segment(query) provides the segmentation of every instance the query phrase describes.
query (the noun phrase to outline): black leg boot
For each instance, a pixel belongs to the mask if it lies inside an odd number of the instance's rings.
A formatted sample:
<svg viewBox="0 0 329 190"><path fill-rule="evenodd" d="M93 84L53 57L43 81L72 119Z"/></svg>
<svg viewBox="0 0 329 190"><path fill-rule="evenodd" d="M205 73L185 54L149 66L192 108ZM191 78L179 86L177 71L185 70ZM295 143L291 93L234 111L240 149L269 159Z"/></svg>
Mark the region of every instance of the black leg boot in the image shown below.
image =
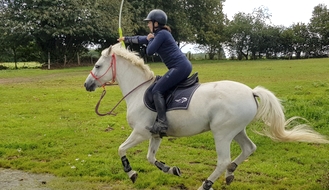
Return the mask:
<svg viewBox="0 0 329 190"><path fill-rule="evenodd" d="M153 98L157 113L158 113L157 119L152 127L153 128L147 128L149 129L151 133L160 135L160 137L164 136L168 136L166 134L168 127L168 125L166 115L166 105L165 100L163 96L160 92L155 92L157 93L153 94Z"/></svg>

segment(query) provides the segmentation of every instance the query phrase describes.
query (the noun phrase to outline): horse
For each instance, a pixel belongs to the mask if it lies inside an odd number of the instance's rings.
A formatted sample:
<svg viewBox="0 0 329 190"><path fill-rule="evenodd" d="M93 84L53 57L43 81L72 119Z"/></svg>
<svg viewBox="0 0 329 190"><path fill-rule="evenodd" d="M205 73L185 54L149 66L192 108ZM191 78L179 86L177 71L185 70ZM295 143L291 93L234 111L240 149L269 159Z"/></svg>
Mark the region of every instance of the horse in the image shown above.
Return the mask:
<svg viewBox="0 0 329 190"><path fill-rule="evenodd" d="M292 125L292 121L299 117L295 116L286 120L280 100L270 91L263 87L258 86L253 89L244 84L234 81L224 80L215 82L201 83L194 93L187 110L175 110L167 111L167 115L169 127L166 135L174 137L184 137L196 135L204 132L211 131L214 138L217 156L217 164L215 169L207 179L201 183L199 190L207 190L211 189L214 182L225 172L226 184L230 184L234 179L234 172L238 166L252 154L256 150L256 146L246 134L246 127L252 122L256 120L262 120L267 126L261 134L266 136L275 141L286 142L290 142L294 141L316 143L329 143L326 137L315 131L305 124L295 124L290 129L285 128ZM86 79L84 85L87 91L95 91L96 88L103 86L110 81L116 81L120 88L126 102L127 108L126 118L132 130L131 135L118 147L118 153L121 159L124 170L133 183L137 180L137 172L133 170L126 155L128 149L137 145L145 140L149 140L149 144L147 156L148 162L156 166L165 173L181 176L180 170L177 166L171 167L156 159L156 154L159 148L162 138L156 135L151 134L145 126L152 126L157 117L157 113L147 108L143 102L143 97L147 88L154 82L155 77L154 73L135 52L125 49L119 43L103 50L100 57ZM230 145L233 140L237 142L241 148L242 152L235 159L231 161L230 152Z"/></svg>

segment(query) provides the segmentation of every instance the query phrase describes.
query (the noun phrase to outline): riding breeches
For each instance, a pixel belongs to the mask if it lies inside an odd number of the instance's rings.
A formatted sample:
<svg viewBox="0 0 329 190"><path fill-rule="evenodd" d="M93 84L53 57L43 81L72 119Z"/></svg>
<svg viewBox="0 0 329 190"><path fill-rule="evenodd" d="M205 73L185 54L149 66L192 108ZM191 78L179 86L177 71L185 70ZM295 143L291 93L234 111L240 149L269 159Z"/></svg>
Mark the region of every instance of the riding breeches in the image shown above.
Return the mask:
<svg viewBox="0 0 329 190"><path fill-rule="evenodd" d="M183 66L185 67L177 67L169 69L157 82L155 85L152 90L152 94L156 93L154 92L159 92L162 94L163 94L168 90L172 88L187 78L190 74L192 70L192 66L189 64L187 64Z"/></svg>

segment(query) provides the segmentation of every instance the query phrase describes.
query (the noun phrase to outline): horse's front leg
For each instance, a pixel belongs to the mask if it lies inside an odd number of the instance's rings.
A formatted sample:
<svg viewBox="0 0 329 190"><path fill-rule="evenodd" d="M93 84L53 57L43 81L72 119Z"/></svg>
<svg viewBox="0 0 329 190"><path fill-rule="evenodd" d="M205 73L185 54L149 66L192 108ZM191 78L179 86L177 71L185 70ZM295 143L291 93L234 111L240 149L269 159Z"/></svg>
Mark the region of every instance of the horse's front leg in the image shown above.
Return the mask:
<svg viewBox="0 0 329 190"><path fill-rule="evenodd" d="M124 170L132 181L134 183L136 180L138 175L136 171L132 170L132 169L129 162L127 156L126 158L126 153L129 148L133 147L149 138L149 136L145 135L143 135L135 130L134 129L128 138L127 138L125 142L121 144L118 150L118 152L122 162Z"/></svg>
<svg viewBox="0 0 329 190"><path fill-rule="evenodd" d="M160 161L157 161L155 157L156 154L159 148L161 142L161 138L159 137L152 137L149 142L149 147L148 151L147 158L150 163L155 165L156 166L162 171L165 173L167 173L175 175L180 176L180 169L177 167L176 166L172 167L165 165L165 163Z"/></svg>

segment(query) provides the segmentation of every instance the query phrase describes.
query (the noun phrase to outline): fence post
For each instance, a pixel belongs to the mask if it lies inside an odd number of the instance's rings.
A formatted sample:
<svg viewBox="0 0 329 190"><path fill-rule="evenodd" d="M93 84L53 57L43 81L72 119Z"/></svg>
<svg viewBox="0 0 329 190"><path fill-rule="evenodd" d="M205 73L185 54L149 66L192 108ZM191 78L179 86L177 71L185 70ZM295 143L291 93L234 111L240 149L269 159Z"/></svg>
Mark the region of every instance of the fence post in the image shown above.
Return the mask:
<svg viewBox="0 0 329 190"><path fill-rule="evenodd" d="M48 70L50 70L50 52L48 52Z"/></svg>
<svg viewBox="0 0 329 190"><path fill-rule="evenodd" d="M78 65L80 65L80 60L79 53L77 53L77 57Z"/></svg>

